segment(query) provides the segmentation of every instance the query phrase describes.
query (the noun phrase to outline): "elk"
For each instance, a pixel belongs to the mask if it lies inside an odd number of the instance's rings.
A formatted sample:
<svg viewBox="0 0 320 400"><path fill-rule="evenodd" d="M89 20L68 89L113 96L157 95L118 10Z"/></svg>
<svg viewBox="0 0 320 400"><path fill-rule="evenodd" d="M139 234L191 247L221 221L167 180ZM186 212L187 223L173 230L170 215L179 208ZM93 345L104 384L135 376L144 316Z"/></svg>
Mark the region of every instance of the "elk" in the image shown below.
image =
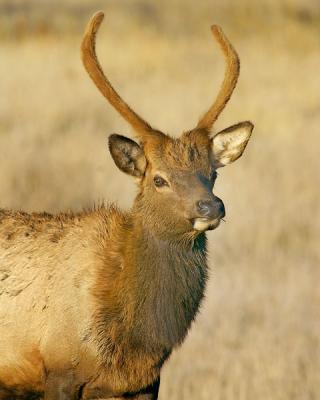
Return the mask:
<svg viewBox="0 0 320 400"><path fill-rule="evenodd" d="M239 58L233 47L220 28L213 25L212 32L226 59L225 77L216 99L194 129L184 132L180 138L173 138L155 129L130 108L114 89L102 70L95 53L95 37L105 15L99 11L90 20L84 34L81 49L84 66L100 92L133 128L138 142L117 134L109 136L109 148L114 162L121 171L136 178L139 191L130 210L122 212L116 205L102 206L85 212L52 214L0 210L0 399L43 399L48 400L112 398L149 400L158 398L161 368L174 349L182 343L196 315L203 297L208 274L206 258L206 231L216 228L225 214L223 201L213 194L216 170L238 159L242 154L249 140L253 127L251 122L241 122L222 131L212 137L210 133L212 126L227 103L236 85L239 73Z"/></svg>

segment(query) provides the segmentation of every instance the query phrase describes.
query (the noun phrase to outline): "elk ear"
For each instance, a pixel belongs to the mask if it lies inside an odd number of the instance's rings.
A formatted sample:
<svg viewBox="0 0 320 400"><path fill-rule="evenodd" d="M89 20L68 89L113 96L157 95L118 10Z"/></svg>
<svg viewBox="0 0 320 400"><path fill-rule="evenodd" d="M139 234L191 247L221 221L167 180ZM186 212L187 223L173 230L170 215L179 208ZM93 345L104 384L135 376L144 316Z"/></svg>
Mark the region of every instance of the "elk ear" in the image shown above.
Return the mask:
<svg viewBox="0 0 320 400"><path fill-rule="evenodd" d="M109 149L113 159L118 168L122 171L135 177L140 177L144 174L146 166L146 159L144 153L142 149L137 143L132 140L120 135L112 134L109 138Z"/></svg>
<svg viewBox="0 0 320 400"><path fill-rule="evenodd" d="M217 168L222 167L238 159L242 154L249 140L254 126L251 122L245 121L232 126L220 132L214 136L212 143L212 149L214 157L214 161Z"/></svg>

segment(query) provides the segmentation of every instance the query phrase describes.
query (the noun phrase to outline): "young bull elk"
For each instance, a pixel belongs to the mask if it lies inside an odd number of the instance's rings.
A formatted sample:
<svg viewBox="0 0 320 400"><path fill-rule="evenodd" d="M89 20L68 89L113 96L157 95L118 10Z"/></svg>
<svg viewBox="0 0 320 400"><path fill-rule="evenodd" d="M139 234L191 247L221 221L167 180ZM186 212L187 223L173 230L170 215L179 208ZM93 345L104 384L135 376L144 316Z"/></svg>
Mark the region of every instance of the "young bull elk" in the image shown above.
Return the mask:
<svg viewBox="0 0 320 400"><path fill-rule="evenodd" d="M212 32L222 49L227 63L224 81L215 102L200 120L195 129L183 133L179 139L175 139L153 128L130 108L111 85L99 65L95 51L95 36L104 16L103 12L97 12L89 23L82 42L82 58L86 69L98 89L133 128L139 140L139 144L123 136L112 134L109 139L109 148L113 159L119 169L137 179L140 190L130 211L123 212L114 205L76 214L31 214L1 210L0 215L0 399L32 399L43 398L47 400L113 398L157 399L160 380L160 369L174 348L182 343L201 303L207 279L206 246L205 231L216 228L225 214L223 202L212 193L217 168L227 165L241 156L250 137L253 126L250 122L241 122L211 137L210 130L235 88L239 73L239 59L234 49L219 27L213 25Z"/></svg>

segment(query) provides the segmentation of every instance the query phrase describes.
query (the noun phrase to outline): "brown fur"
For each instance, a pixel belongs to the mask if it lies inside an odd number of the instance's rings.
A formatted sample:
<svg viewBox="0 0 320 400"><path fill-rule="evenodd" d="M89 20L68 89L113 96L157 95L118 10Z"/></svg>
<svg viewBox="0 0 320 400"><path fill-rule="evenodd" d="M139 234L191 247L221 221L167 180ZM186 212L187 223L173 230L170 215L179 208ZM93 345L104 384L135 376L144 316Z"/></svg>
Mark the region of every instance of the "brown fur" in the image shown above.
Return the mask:
<svg viewBox="0 0 320 400"><path fill-rule="evenodd" d="M0 347L2 357L0 361L0 384L17 392L23 387L26 391L42 392L46 390L45 382L49 373L67 375L72 372L72 393L84 384L83 398L90 398L92 394L107 395L139 391L157 379L162 365L174 346L182 341L193 319L203 294L206 274L205 253L205 240L203 236L181 247L173 243L157 240L136 215L121 213L114 205L78 215L66 214L56 216L19 213L1 211L0 237L1 241L1 276L0 281L1 299L0 320L6 323L1 326ZM36 347L40 360L29 361L29 348ZM8 244L7 233L15 228L16 240ZM56 241L50 240L57 231L60 239ZM25 337L21 344L21 331ZM27 238L24 233L31 231Z"/></svg>
<svg viewBox="0 0 320 400"><path fill-rule="evenodd" d="M184 133L178 140L154 130L143 120L120 98L104 75L97 61L94 48L95 35L103 15L99 13L94 16L87 29L82 48L85 65L99 89L136 130L142 142L138 144L123 136L111 135L109 142L110 152L116 164L121 170L137 179L139 191L132 207L127 213L112 205L102 206L76 214L66 213L56 215L16 212L0 209L0 399L34 399L43 397L47 400L111 398L157 399L161 367L175 347L182 343L203 299L207 275L205 230L216 228L224 214L223 202L212 193L217 168L240 157L249 139L253 125L248 122L239 123L210 139L207 126ZM234 88L227 90L225 82L223 92L229 96ZM220 92L218 104L224 104Z"/></svg>

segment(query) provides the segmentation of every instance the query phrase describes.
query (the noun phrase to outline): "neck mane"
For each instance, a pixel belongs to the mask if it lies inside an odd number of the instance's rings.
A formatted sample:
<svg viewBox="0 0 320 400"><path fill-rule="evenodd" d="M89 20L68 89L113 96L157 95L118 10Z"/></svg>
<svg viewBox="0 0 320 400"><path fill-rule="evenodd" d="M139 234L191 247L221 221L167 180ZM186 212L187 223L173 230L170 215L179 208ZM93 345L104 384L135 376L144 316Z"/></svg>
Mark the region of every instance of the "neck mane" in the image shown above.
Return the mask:
<svg viewBox="0 0 320 400"><path fill-rule="evenodd" d="M135 242L136 250L134 254L134 267L136 271L137 289L140 294L137 298L137 309L135 328L138 335L144 338L145 342L157 342L167 348L171 348L181 343L185 336L198 310L201 301L203 297L207 275L206 254L206 239L205 234L201 234L191 241L173 242L160 239L156 237L147 229L141 226L136 228L138 234L135 239L139 242Z"/></svg>
<svg viewBox="0 0 320 400"><path fill-rule="evenodd" d="M169 353L173 348L181 343L195 317L204 294L207 277L206 250L206 238L204 232L193 238L175 241L159 238L150 227L145 226L142 219L136 213L132 212L123 216L122 221L106 239L104 246L103 264L98 271L97 281L93 291L100 305L95 317L96 324L99 328L98 340L102 348L109 352L120 341L136 347L142 346L146 352L158 349Z"/></svg>

